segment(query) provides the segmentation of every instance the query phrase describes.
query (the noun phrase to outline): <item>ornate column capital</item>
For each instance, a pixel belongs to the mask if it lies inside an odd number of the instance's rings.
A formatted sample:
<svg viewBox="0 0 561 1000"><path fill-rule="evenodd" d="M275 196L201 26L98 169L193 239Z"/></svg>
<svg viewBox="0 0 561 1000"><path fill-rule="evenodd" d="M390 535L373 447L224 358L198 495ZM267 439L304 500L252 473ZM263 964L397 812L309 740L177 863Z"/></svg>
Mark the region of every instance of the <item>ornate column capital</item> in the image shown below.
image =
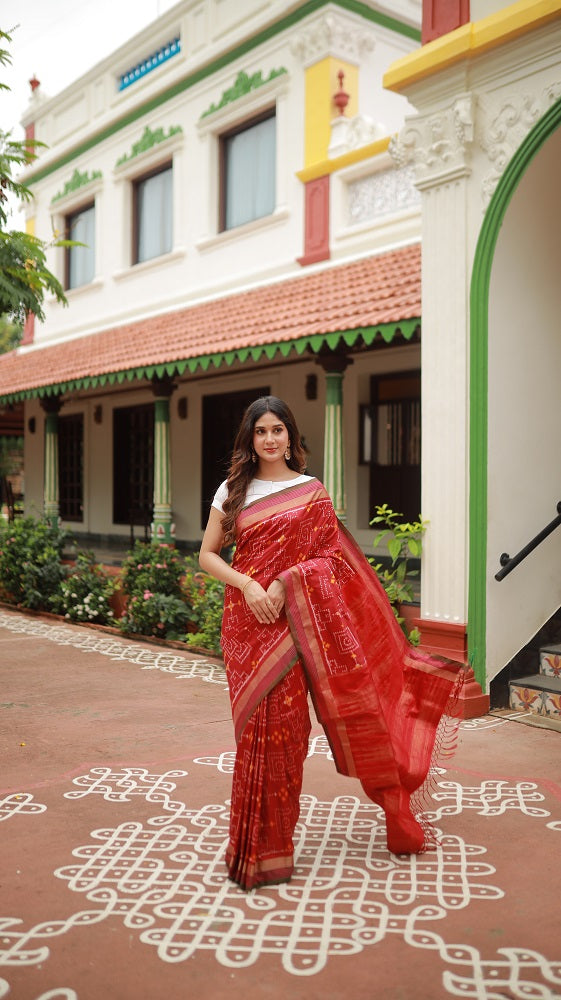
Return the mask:
<svg viewBox="0 0 561 1000"><path fill-rule="evenodd" d="M561 79L553 79L537 93L521 92L512 92L501 95L500 100L484 97L480 99L482 123L480 129L480 145L488 160L490 169L483 180L482 193L484 206L488 204L506 167L532 128L547 111L561 97Z"/></svg>
<svg viewBox="0 0 561 1000"><path fill-rule="evenodd" d="M46 415L57 415L62 407L63 403L59 395L54 395L52 396L45 396L40 399L40 405Z"/></svg>
<svg viewBox="0 0 561 1000"><path fill-rule="evenodd" d="M353 364L353 359L343 350L338 349L334 350L325 347L320 350L316 359L316 363L322 367L326 374L343 374L349 365Z"/></svg>
<svg viewBox="0 0 561 1000"><path fill-rule="evenodd" d="M152 379L152 392L156 399L169 399L174 391L176 390L177 386L169 375L165 375L161 377L154 375Z"/></svg>
<svg viewBox="0 0 561 1000"><path fill-rule="evenodd" d="M455 178L469 175L471 150L475 131L475 99L472 93L458 94L450 105L435 112L409 117L400 133L390 141L389 153L399 167L412 162L416 169L416 186L421 189L439 185Z"/></svg>
<svg viewBox="0 0 561 1000"><path fill-rule="evenodd" d="M374 34L367 31L353 20L341 14L330 11L308 21L305 26L297 33L290 46L292 54L300 59L305 66L309 66L328 56L334 56L346 61L358 64L364 52L373 51L375 44Z"/></svg>

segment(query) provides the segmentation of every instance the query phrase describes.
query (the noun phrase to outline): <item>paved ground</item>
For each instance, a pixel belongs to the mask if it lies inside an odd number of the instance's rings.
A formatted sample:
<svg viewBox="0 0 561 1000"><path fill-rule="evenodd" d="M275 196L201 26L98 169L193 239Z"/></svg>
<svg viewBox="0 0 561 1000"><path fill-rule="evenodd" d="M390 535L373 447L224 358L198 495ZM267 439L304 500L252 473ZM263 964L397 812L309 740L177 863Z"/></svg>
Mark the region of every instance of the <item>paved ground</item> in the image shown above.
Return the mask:
<svg viewBox="0 0 561 1000"><path fill-rule="evenodd" d="M416 858L391 857L385 847L383 815L362 796L359 784L336 774L320 729L314 726L302 798L297 872L291 884L245 894L226 880L222 859L226 835L233 741L228 698L219 662L0 609L0 997L17 1000L183 1000L187 998L325 1000L429 1000L459 996L481 999L561 997L561 734L490 716L462 724L457 757L437 775L432 814L443 835L439 851Z"/></svg>

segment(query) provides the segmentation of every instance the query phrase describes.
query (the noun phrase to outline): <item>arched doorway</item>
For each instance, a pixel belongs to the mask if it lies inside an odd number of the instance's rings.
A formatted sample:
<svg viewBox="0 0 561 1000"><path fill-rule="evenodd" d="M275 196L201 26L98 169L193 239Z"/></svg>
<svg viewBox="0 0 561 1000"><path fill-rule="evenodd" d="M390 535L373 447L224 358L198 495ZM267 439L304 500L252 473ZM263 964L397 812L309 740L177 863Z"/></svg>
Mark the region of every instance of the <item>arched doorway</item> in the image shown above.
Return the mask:
<svg viewBox="0 0 561 1000"><path fill-rule="evenodd" d="M561 366L561 282L558 269L561 258L561 200L558 195L558 165L561 154L561 101L557 101L531 130L507 166L487 210L477 244L471 280L470 315L470 545L468 653L477 678L483 689L561 603L559 583L561 536L554 536L500 585L494 579L501 551L517 552L555 513L555 505L561 497L558 428L561 424L561 394L557 388Z"/></svg>

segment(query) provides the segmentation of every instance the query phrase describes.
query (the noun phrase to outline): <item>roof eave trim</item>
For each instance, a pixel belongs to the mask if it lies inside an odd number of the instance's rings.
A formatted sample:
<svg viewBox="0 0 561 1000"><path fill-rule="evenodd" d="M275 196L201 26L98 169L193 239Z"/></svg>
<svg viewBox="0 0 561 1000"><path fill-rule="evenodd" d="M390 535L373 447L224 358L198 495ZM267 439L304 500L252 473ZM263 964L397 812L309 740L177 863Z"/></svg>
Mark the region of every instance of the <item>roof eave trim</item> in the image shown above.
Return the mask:
<svg viewBox="0 0 561 1000"><path fill-rule="evenodd" d="M236 362L243 363L249 360L256 362L264 358L272 362L276 357L280 361L293 351L301 356L308 348L312 354L317 354L325 347L334 351L341 345L353 347L361 337L365 346L370 346L378 336L389 344L399 332L407 342L420 327L420 317L414 317L368 327L361 327L351 330L314 334L285 341L236 348L158 364L148 364L34 387L0 395L0 404L18 402L33 398L43 398L66 393L122 384L136 380L150 380L155 377L172 377L185 374L194 375L199 371L206 372L212 368L230 367Z"/></svg>

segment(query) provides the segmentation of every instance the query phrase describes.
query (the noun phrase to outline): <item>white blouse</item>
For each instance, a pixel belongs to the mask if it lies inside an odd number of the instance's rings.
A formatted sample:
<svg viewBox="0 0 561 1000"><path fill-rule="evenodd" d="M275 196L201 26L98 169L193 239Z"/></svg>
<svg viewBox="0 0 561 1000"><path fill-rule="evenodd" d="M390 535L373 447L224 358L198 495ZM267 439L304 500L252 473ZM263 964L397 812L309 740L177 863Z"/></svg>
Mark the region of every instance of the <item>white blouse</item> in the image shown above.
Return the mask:
<svg viewBox="0 0 561 1000"><path fill-rule="evenodd" d="M245 497L244 506L260 498L280 491L290 486L305 482L314 478L305 474L292 479L283 481L271 481L267 480L253 479L250 483ZM223 504L226 499L228 494L225 480L218 488L211 505L223 514Z"/></svg>

